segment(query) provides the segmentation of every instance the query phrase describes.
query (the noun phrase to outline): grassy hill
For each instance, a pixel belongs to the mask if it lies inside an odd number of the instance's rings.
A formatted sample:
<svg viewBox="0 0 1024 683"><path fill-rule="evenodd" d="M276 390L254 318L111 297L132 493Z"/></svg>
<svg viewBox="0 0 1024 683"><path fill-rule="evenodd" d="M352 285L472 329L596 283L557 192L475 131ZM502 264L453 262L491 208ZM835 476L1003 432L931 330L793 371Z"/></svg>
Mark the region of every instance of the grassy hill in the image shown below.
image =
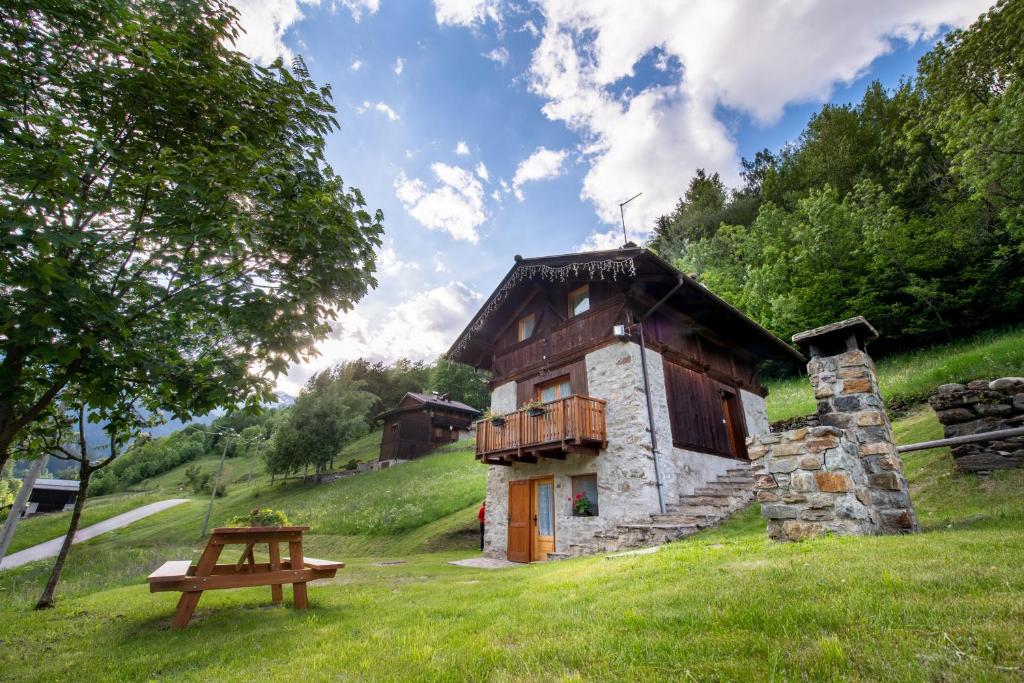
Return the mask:
<svg viewBox="0 0 1024 683"><path fill-rule="evenodd" d="M594 557L494 571L453 567L448 560L475 555L475 510L483 493L484 471L465 446L454 445L408 465L317 486L294 480L273 484L259 473L248 483L249 461L228 460L229 494L215 501L214 522L259 505L284 509L295 521L311 524L307 553L348 562L336 579L311 586L309 613L269 605L268 589L225 591L205 594L192 624L185 632L168 631L174 596L148 593L143 577L163 560L196 557L207 500L199 498L73 548L56 608L40 614L27 609L45 581L49 563L37 563L0 574L0 667L4 680L77 679L244 680L256 672L269 679L299 676L311 680L362 679L436 679L935 680L1021 680L1024 657L1024 470L979 478L954 472L948 448L906 454L905 467L924 532L910 537L826 538L786 545L769 542L755 507L715 530L665 547L653 555L609 559ZM1001 368L988 374L1022 374L1017 349L1006 334L904 361L908 386L924 385L917 376L950 366L965 374L928 380L966 379L980 367ZM86 508L94 520L121 506L179 494L180 470L149 480L139 493L96 499ZM928 407L919 405L894 423L898 442L907 443L941 436L941 427ZM17 532L38 539L54 532L60 517L29 519ZM377 444L369 436L349 452L372 458ZM380 560L405 562L381 567Z"/></svg>

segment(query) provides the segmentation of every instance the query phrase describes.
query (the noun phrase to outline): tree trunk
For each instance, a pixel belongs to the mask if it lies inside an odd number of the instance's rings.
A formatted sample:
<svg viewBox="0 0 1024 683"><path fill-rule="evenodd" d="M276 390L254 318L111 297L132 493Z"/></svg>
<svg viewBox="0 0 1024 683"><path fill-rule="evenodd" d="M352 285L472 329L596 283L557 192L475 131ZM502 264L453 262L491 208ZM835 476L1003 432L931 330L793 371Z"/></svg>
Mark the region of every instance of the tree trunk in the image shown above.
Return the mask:
<svg viewBox="0 0 1024 683"><path fill-rule="evenodd" d="M45 609L53 606L55 590L60 579L64 565L72 544L75 533L77 532L88 491L89 481L93 471L87 460L83 459L80 468L80 488L68 529L45 588L41 596L35 605L35 609Z"/></svg>

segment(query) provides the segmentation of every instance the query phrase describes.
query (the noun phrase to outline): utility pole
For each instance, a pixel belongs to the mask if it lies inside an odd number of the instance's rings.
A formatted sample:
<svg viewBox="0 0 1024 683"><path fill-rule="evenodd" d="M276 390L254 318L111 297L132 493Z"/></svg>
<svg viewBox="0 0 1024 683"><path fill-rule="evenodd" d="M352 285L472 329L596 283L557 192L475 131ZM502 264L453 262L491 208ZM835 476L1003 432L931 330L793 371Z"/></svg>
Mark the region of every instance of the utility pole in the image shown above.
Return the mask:
<svg viewBox="0 0 1024 683"><path fill-rule="evenodd" d="M21 484L15 501L0 534L0 560L4 557L13 538L15 529L25 508L30 494L47 457L46 453L31 464L29 470Z"/></svg>
<svg viewBox="0 0 1024 683"><path fill-rule="evenodd" d="M224 438L224 445L219 463L216 477L213 482L210 499L207 512L205 518L200 540L206 537L211 516L213 504L217 489L222 475L223 467L229 440L229 436L234 433L232 429L221 433Z"/></svg>
<svg viewBox="0 0 1024 683"><path fill-rule="evenodd" d="M620 210L620 217L622 222L622 226L624 238L623 246L628 243L628 239L626 230L626 226L624 220L624 206L643 194L640 192L635 195L629 199L619 204Z"/></svg>
<svg viewBox="0 0 1024 683"><path fill-rule="evenodd" d="M254 469L265 444L265 437L258 437L258 446L252 461L248 478L247 485L251 485L254 473Z"/></svg>

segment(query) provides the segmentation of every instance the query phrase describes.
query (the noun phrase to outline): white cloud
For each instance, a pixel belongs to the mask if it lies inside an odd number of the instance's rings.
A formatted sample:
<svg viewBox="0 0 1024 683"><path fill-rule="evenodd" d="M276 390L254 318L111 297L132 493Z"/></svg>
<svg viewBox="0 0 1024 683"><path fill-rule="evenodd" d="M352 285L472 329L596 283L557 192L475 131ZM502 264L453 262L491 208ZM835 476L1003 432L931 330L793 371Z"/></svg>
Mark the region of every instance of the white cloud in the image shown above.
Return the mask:
<svg viewBox="0 0 1024 683"><path fill-rule="evenodd" d="M353 59L349 68L353 71L359 71L363 65L362 61L358 59Z"/></svg>
<svg viewBox="0 0 1024 683"><path fill-rule="evenodd" d="M330 340L321 351L325 356L332 355L334 363L361 357L373 360L393 361L403 357L415 360L433 360L447 349L475 312L484 296L463 283L454 281L441 286L413 294L397 305L389 307L383 316L371 318L358 309L340 316Z"/></svg>
<svg viewBox="0 0 1024 683"><path fill-rule="evenodd" d="M239 13L239 20L242 30L235 44L235 48L257 63L268 64L280 57L286 61L293 57L293 53L284 42L284 36L288 29L304 18L301 5L320 7L320 0L230 0ZM364 12L372 14L378 10L380 0L331 0L329 8L333 14L340 5L348 10L356 22L360 21ZM353 71L358 68L353 61Z"/></svg>
<svg viewBox="0 0 1024 683"><path fill-rule="evenodd" d="M440 273L444 273L449 272L449 268L447 266L444 261L443 255L439 252L435 252L434 257L434 267L435 272Z"/></svg>
<svg viewBox="0 0 1024 683"><path fill-rule="evenodd" d="M320 0L234 0L233 4L239 12L239 21L242 28L234 47L254 61L261 64L268 64L278 57L289 59L294 55L283 41L285 32L304 17L300 5L318 5Z"/></svg>
<svg viewBox="0 0 1024 683"><path fill-rule="evenodd" d="M432 361L448 349L484 299L482 294L457 280L446 284L415 293L396 305L385 307L369 297L354 310L340 315L329 338L317 345L319 356L304 363L291 366L287 376L278 379L277 388L296 396L304 382L315 373L344 362L360 358L389 363L403 357L415 360Z"/></svg>
<svg viewBox="0 0 1024 683"><path fill-rule="evenodd" d="M562 173L562 166L568 152L564 150L549 150L541 145L526 159L520 162L516 170L512 184L516 196L521 202L524 198L521 188L524 183L556 177Z"/></svg>
<svg viewBox="0 0 1024 683"><path fill-rule="evenodd" d="M874 59L894 49L897 41L915 42L933 38L944 25L965 26L990 4L990 0L864 0L854 4L807 0L782 4L748 0L730 3L661 1L629 3L618 0L540 0L540 10L545 19L540 43L533 54L530 72L531 90L546 100L542 112L582 135L584 158L590 165L580 193L606 225L619 223L618 203L643 190L628 223L632 240L642 240L657 216L670 210L697 167L721 172L728 182L737 181L738 157L735 139L715 113L721 106L743 112L762 125L774 123L790 103L827 100L836 84L850 82L865 73ZM633 76L637 63L651 54L669 81L634 90L622 88L622 81ZM596 234L587 244L607 244L606 238Z"/></svg>
<svg viewBox="0 0 1024 683"><path fill-rule="evenodd" d="M623 244L623 237L621 229L612 229L605 232L596 232L592 233L579 245L574 249L577 251L599 251L610 250L620 248Z"/></svg>
<svg viewBox="0 0 1024 683"><path fill-rule="evenodd" d="M357 112L361 114L372 109L385 115L392 122L399 120L400 117L390 106L383 102L379 102L373 103L365 100L360 107L357 107Z"/></svg>
<svg viewBox="0 0 1024 683"><path fill-rule="evenodd" d="M475 172L478 177L486 182L489 181L489 174L487 169L484 163L481 160L476 167Z"/></svg>
<svg viewBox="0 0 1024 683"><path fill-rule="evenodd" d="M483 54L484 57L502 66L506 65L509 59L510 55L507 49L500 46L488 52Z"/></svg>
<svg viewBox="0 0 1024 683"><path fill-rule="evenodd" d="M464 141L459 141L456 146L455 153L460 156L468 156L470 153L467 143Z"/></svg>
<svg viewBox="0 0 1024 683"><path fill-rule="evenodd" d="M396 61L393 67L393 70L396 76L400 76L404 69L405 62L403 58L399 57Z"/></svg>
<svg viewBox="0 0 1024 683"><path fill-rule="evenodd" d="M475 243L480 239L476 229L488 218L484 209L484 191L481 182L469 171L460 167L435 162L431 168L438 182L434 188L428 191L426 184L421 179L408 179L403 171L394 183L397 197L412 217L429 229L445 231L455 239Z"/></svg>
<svg viewBox="0 0 1024 683"><path fill-rule="evenodd" d="M376 267L378 272L387 276L393 276L405 271L414 270L418 270L420 266L416 262L405 261L400 258L394 248L393 241L389 238L385 238L384 242L377 252Z"/></svg>
<svg viewBox="0 0 1024 683"><path fill-rule="evenodd" d="M339 5L349 10L355 22L360 22L363 16L364 11L369 14L373 14L377 12L379 8L380 0L332 0L331 8L333 13Z"/></svg>
<svg viewBox="0 0 1024 683"><path fill-rule="evenodd" d="M489 20L500 25L501 21L500 4L499 0L434 0L436 21L440 25L448 25L468 27L482 24Z"/></svg>

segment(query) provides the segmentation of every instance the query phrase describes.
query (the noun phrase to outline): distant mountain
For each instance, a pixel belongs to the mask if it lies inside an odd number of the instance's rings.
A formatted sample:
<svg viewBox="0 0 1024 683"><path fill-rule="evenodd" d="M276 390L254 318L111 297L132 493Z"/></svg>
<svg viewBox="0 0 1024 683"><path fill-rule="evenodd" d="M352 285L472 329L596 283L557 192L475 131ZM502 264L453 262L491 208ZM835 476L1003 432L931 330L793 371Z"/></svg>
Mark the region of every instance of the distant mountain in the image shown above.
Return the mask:
<svg viewBox="0 0 1024 683"><path fill-rule="evenodd" d="M296 397L281 391L274 392L277 397L277 401L268 405L268 407L278 408L282 408L290 406L295 403Z"/></svg>

